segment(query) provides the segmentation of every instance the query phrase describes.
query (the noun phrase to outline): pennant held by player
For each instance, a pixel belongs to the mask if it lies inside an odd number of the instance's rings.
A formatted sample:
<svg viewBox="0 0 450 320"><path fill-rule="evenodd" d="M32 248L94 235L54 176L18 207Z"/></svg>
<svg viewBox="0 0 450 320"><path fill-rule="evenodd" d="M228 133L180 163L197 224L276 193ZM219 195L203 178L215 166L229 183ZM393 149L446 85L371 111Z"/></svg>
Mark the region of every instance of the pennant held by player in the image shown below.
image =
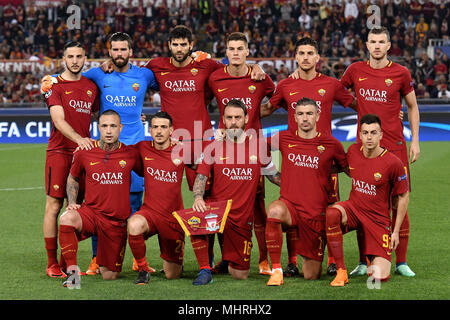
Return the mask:
<svg viewBox="0 0 450 320"><path fill-rule="evenodd" d="M222 233L224 229L230 208L231 209L232 199L222 201L206 203L207 210L204 213L195 211L191 208L172 212L172 214L177 220L187 236L194 235L200 235L216 233Z"/></svg>

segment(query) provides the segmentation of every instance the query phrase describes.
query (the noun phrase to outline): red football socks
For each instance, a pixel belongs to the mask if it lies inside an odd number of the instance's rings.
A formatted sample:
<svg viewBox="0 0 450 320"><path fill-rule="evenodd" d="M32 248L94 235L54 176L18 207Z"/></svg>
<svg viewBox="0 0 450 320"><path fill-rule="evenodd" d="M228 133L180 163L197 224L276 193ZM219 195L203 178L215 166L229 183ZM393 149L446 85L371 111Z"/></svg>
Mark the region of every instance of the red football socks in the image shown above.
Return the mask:
<svg viewBox="0 0 450 320"><path fill-rule="evenodd" d="M345 269L343 250L343 236L341 228L341 219L342 215L340 211L336 208L331 207L326 209L326 231L328 246L332 257L334 258L337 268Z"/></svg>
<svg viewBox="0 0 450 320"><path fill-rule="evenodd" d="M283 235L282 230L281 223L279 219L272 218L268 218L266 224L266 243L268 251L272 264L273 269L281 268L281 255L283 240Z"/></svg>
<svg viewBox="0 0 450 320"><path fill-rule="evenodd" d="M61 249L61 255L63 255L66 262L67 266L77 265L77 260L78 240L75 232L75 228L72 226L64 225L60 225L59 230L59 241Z"/></svg>
<svg viewBox="0 0 450 320"><path fill-rule="evenodd" d="M209 240L207 235L203 235L197 236L192 235L191 238L191 243L200 268L201 269L211 269L209 262L208 248L209 246Z"/></svg>
<svg viewBox="0 0 450 320"><path fill-rule="evenodd" d="M46 251L47 251L48 262L47 267L49 267L53 265L58 263L57 258L57 237L50 237L48 238L44 238Z"/></svg>
<svg viewBox="0 0 450 320"><path fill-rule="evenodd" d="M406 263L407 249L408 248L409 234L410 226L408 214L406 213L405 217L400 228L399 235L399 243L395 251L396 257L396 264L405 263ZM393 208L392 213L392 229L393 231L395 225L397 214L397 210Z"/></svg>
<svg viewBox="0 0 450 320"><path fill-rule="evenodd" d="M298 240L299 240L298 235L298 229L295 227L291 228L289 228L286 232L286 237L288 256L288 263L297 265L297 249L296 245Z"/></svg>
<svg viewBox="0 0 450 320"><path fill-rule="evenodd" d="M147 260L146 259L146 247L145 240L143 234L135 235L133 235L129 234L128 239L129 245L133 255L138 265L139 271L140 271L144 270L148 272L150 271Z"/></svg>

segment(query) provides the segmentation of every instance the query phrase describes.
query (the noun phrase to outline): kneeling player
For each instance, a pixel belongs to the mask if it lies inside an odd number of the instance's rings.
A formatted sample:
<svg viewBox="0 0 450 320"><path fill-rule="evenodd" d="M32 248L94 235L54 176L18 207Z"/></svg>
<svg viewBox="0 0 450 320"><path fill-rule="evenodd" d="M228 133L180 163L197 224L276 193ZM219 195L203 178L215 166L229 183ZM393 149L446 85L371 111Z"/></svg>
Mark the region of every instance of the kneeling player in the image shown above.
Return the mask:
<svg viewBox="0 0 450 320"><path fill-rule="evenodd" d="M99 117L99 124L100 140L94 143L94 148L90 150L82 150L75 153L73 162L67 182L68 207L60 219L59 238L61 250L68 267L77 267L77 259L78 241L97 235L99 240L99 245L97 259L103 279L116 279L120 273L126 246L127 234L127 219L131 212L130 207L129 189L131 182L131 171L138 169L138 158L135 150L119 142L119 135L122 128L120 117L114 110L107 110ZM85 175L86 188L85 201L82 205L76 204L80 178Z"/></svg>
<svg viewBox="0 0 450 320"><path fill-rule="evenodd" d="M367 114L360 118L360 137L362 145L354 144L350 146L347 155L352 183L352 188L349 200L338 203L327 209L326 214L327 238L331 252L336 261L338 270L335 279L331 282L331 286L343 286L349 281L343 258L343 232L361 229L363 234L364 253L368 256L371 262L372 274L375 280L386 281L390 278L391 258L391 253L399 244L399 231L407 210L409 200L408 181L401 161L396 156L380 146L380 141L382 137L381 121L377 115ZM396 222L391 234L390 208L391 204L390 199L392 195L396 198L398 212Z"/></svg>
<svg viewBox="0 0 450 320"><path fill-rule="evenodd" d="M128 223L129 235L129 244L134 257L138 263L139 274L135 283L140 285L148 283L150 278L150 270L146 258L146 249L145 240L158 233L161 257L164 261L163 265L164 273L169 280L181 277L184 251L184 232L171 212L183 209L183 203L181 189L181 185L186 161L178 156L177 145L172 144L170 138L173 131L171 116L165 112L157 112L150 120L150 132L154 141L143 141L136 145L142 163L145 186L145 193L143 207L130 218Z"/></svg>
<svg viewBox="0 0 450 320"><path fill-rule="evenodd" d="M308 98L303 98L297 102L294 115L297 127L295 134L289 130L284 131L270 139L271 149L279 149L282 156L280 199L271 203L268 208L268 216L266 228L266 241L269 254L272 264L272 274L266 285L275 286L283 285L283 274L280 261L283 240L282 227L289 228L296 227L298 230L297 253L303 257L302 271L305 279L316 279L320 278L325 242L325 221L324 213L328 204L329 186L328 180L334 163L342 170L347 167L345 152L341 143L330 135L323 135L317 131L316 126L319 116L316 102Z"/></svg>

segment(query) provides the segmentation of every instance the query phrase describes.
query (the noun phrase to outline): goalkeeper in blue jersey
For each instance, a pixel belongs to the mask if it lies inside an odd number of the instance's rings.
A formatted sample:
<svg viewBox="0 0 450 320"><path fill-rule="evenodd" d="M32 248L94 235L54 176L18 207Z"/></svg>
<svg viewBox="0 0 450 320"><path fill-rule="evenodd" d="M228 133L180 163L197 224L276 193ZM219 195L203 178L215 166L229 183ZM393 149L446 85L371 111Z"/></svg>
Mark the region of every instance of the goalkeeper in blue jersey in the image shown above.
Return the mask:
<svg viewBox="0 0 450 320"><path fill-rule="evenodd" d="M120 115L123 126L123 128L118 140L127 145L135 144L145 139L145 135L144 125L141 119L144 101L147 89L150 88L155 91L159 91L159 87L153 73L150 69L137 67L129 63L129 59L132 55L132 39L127 33L117 32L110 36L108 41L109 51L114 70L110 73L103 72L101 68L93 68L82 74L85 77L95 82L99 89L100 95L100 114L109 109L116 111ZM140 209L143 200L144 182L143 177L139 177L135 172L132 172L132 183L130 191L130 198L132 213ZM97 238L93 236L92 241L93 258L89 267L86 273L91 275L97 273L98 265L96 264ZM41 88L42 91L48 91L53 81L47 76L45 76Z"/></svg>

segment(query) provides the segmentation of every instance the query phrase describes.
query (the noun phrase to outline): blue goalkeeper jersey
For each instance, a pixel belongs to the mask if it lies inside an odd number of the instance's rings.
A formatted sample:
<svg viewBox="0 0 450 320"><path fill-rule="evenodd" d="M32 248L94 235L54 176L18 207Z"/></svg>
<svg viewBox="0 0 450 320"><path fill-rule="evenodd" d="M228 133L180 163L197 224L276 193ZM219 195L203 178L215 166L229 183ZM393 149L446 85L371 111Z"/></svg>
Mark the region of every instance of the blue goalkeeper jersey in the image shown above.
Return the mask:
<svg viewBox="0 0 450 320"><path fill-rule="evenodd" d="M106 110L112 109L120 115L123 128L118 139L126 145L135 144L145 139L145 130L141 118L146 91L149 87L154 90L159 91L159 87L152 71L147 68L140 68L131 64L128 71L123 73L114 71L111 73L104 73L101 68L92 68L82 75L95 82L99 89L100 95L100 114ZM144 190L144 179L132 171L132 177L131 192L139 192Z"/></svg>
<svg viewBox="0 0 450 320"><path fill-rule="evenodd" d="M146 92L149 87L154 90L159 91L159 87L152 71L147 68L140 68L131 64L127 72L121 73L114 71L111 73L104 73L101 68L93 68L82 74L87 78L95 82L99 89L100 93L100 114L106 110L112 109L120 115L123 128L118 139L126 145L134 144L141 141L145 138L144 126L141 120L141 116Z"/></svg>

